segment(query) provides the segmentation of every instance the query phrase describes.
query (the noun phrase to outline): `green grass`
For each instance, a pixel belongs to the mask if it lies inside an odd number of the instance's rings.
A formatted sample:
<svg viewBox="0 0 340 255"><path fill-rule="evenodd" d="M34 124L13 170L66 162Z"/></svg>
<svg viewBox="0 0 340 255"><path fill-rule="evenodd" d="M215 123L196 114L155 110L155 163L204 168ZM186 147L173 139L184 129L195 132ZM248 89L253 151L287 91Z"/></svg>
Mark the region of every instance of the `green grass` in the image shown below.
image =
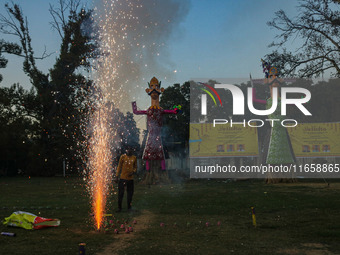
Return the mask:
<svg viewBox="0 0 340 255"><path fill-rule="evenodd" d="M128 240L131 244L125 249L118 254L276 254L293 249L303 255L309 250L327 251L335 253L340 250L340 184L333 181L329 187L320 182L279 185L267 185L260 181L225 182L212 180L203 180L163 186L146 186L138 184L135 187L134 206L139 211L131 216L125 213L119 214L119 219L135 217L144 210L148 210L153 216L148 228L141 232L135 233L133 238ZM79 242L86 242L86 254L94 254L110 243L121 241L111 231L107 234L94 231L91 220L88 199L82 182L76 178L31 178L0 178L0 215L2 219L10 215L13 211L22 210L50 218L60 218L61 227L30 231L22 229L0 226L0 231L15 232L17 237L8 237L0 236L0 254L77 254ZM251 218L251 206L255 207L258 227L254 229ZM110 207L112 212L116 205L116 198L112 196ZM309 244L320 244L321 248ZM160 227L161 222L165 223L165 227ZM206 227L205 222L210 222L210 226ZM221 226L217 226L218 221L222 222Z"/></svg>

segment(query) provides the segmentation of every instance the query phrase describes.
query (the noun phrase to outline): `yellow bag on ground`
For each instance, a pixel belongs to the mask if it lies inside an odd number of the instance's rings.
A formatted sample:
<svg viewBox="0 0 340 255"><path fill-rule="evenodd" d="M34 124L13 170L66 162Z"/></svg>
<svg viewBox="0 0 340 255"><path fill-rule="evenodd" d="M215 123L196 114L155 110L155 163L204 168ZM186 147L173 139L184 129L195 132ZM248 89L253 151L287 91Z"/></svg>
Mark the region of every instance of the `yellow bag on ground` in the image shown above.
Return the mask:
<svg viewBox="0 0 340 255"><path fill-rule="evenodd" d="M40 229L46 227L55 227L60 225L60 220L56 219L48 219L41 217L35 215L31 213L20 211L19 211L12 213L9 217L5 218L5 220L3 224L8 226L21 227L25 229L31 230L32 229Z"/></svg>

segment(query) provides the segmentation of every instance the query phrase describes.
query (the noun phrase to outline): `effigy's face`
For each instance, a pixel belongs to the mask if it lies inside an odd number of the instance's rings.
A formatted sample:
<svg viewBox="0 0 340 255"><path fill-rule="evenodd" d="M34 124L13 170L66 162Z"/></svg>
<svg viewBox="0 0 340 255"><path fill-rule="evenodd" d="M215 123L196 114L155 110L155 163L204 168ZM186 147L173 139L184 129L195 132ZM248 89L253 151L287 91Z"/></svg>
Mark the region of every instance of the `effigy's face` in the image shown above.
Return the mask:
<svg viewBox="0 0 340 255"><path fill-rule="evenodd" d="M152 99L156 99L159 98L160 94L164 92L164 88L160 88L159 84L157 83L152 83L151 81L149 88L146 89L146 93L147 91L148 95L150 95Z"/></svg>

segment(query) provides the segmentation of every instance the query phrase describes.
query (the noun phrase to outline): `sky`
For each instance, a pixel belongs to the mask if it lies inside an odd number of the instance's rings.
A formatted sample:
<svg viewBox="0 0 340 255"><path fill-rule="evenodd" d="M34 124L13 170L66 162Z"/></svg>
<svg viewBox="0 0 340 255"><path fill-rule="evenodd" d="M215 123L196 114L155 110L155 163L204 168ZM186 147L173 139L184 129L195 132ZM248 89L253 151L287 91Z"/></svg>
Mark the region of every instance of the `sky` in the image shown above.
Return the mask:
<svg viewBox="0 0 340 255"><path fill-rule="evenodd" d="M189 4L189 9L185 17L167 43L169 54L169 60L174 73L170 81L164 82L168 85L175 83L182 83L193 78L240 78L249 77L249 72L254 77L262 77L260 58L272 51L267 47L278 31L270 29L265 22L272 20L275 11L282 9L292 16L296 13L297 0L278 1L260 0L191 0ZM16 0L28 18L34 48L37 56L41 55L46 45L47 53L54 52L56 53L47 59L39 61L38 65L45 71L52 67L59 48L60 39L56 31L52 31L50 23L52 19L48 11L49 3L56 6L58 0ZM28 86L28 81L22 71L22 60L18 58L11 58L7 68L1 71L4 76L2 87L19 81L23 86ZM4 4L0 8L0 12L5 13ZM14 37L4 36L9 40L15 40ZM92 2L88 1L87 6L93 6ZM1 0L2 4L7 1Z"/></svg>
<svg viewBox="0 0 340 255"><path fill-rule="evenodd" d="M190 11L185 22L181 25L185 33L183 39L173 44L172 49L174 59L178 59L178 78L181 80L187 77L219 77L238 78L249 77L249 72L256 76L263 77L262 73L260 59L270 52L267 46L273 39L275 35L275 31L271 30L265 23L274 17L274 12L282 9L290 13L295 13L295 6L297 1L271 1L261 0L251 1L247 0L239 1L202 1L192 1Z"/></svg>
<svg viewBox="0 0 340 255"><path fill-rule="evenodd" d="M176 0L184 10L180 19L170 32L171 34L165 41L167 68L168 76L161 74L153 73L153 70L148 70L145 74L145 84L139 85L146 88L148 80L155 76L161 80L164 87L177 83L183 83L192 79L200 80L223 78L248 78L251 72L253 78L263 78L260 59L272 51L268 46L273 40L277 32L265 24L274 18L274 13L282 8L292 18L297 12L298 1L294 0L279 1L261 0L191 0L184 1ZM56 7L59 0L15 0L21 7L28 19L32 40L33 48L37 56L41 56L46 45L47 53L55 53L45 60L38 60L38 67L45 72L52 67L58 54L60 39L58 33L52 29L50 23L52 19L48 11L50 3ZM26 88L30 88L29 80L22 70L22 58L7 56L9 60L7 68L0 70L4 77L0 86L9 86L14 83L18 82ZM92 8L96 4L91 0L83 0L86 6ZM5 14L4 4L8 1L0 0L0 13ZM6 41L14 41L17 39L10 36L2 36ZM296 48L297 42L293 41L288 47Z"/></svg>

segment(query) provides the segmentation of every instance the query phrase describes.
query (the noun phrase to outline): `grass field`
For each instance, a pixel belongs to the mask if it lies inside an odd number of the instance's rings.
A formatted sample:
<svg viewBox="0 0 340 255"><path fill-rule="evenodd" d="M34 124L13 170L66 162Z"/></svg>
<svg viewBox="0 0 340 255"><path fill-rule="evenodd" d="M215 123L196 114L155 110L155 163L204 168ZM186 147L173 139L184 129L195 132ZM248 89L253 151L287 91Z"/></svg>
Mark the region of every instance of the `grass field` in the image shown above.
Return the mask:
<svg viewBox="0 0 340 255"><path fill-rule="evenodd" d="M145 221L136 223L146 227L130 235L128 239L123 239L127 234L115 235L112 229L105 233L95 231L91 222L89 202L82 181L77 178L0 178L0 216L3 220L14 211L21 210L30 212L44 217L61 219L60 227L32 231L0 225L0 231L17 233L16 237L0 236L0 254L78 254L78 243L86 242L86 254L105 253L105 246L118 247L117 254L315 254L340 254L340 183L331 180L330 188L322 182L313 181L311 184L306 181L292 184L267 185L260 181L225 182L218 180L189 181L178 184L148 187L140 184L135 185L134 207L136 211L130 214L125 212L115 215L121 222L138 218ZM250 206L256 207L257 228L253 228ZM110 199L109 211L113 212L116 206L116 198L114 194ZM211 223L207 228L206 222ZM161 228L160 223L166 225ZM217 226L219 220L221 225Z"/></svg>

